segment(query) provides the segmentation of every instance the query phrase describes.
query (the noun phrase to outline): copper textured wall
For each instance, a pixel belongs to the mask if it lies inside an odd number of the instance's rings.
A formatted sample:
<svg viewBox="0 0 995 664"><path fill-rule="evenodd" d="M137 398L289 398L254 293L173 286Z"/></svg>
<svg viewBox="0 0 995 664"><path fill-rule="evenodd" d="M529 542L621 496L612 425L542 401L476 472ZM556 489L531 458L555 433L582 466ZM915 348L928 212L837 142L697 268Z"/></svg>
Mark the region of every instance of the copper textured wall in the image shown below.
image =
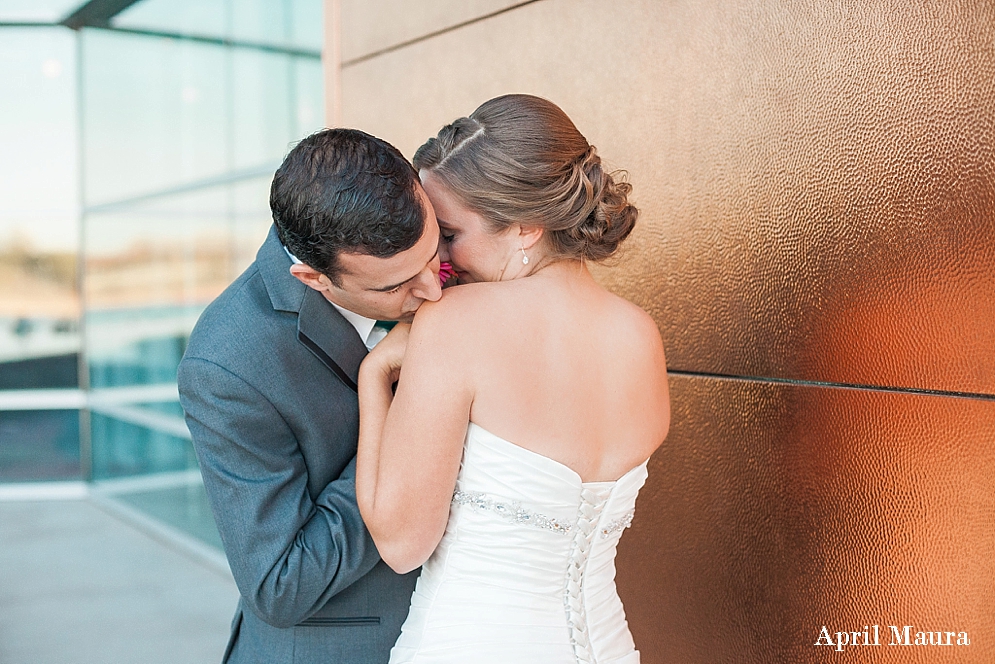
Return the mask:
<svg viewBox="0 0 995 664"><path fill-rule="evenodd" d="M327 0L341 9L340 122L382 135L409 155L441 126L496 94L527 91L559 102L611 165L628 170L643 216L620 265L596 272L603 283L647 309L657 319L668 353L674 411L672 433L657 455L618 560L620 592L644 663L995 662L995 3L976 1L849 0L540 0L531 2L432 0ZM918 631L968 632L969 646L891 646L890 624ZM878 624L882 646L816 647L820 630L859 632Z"/></svg>

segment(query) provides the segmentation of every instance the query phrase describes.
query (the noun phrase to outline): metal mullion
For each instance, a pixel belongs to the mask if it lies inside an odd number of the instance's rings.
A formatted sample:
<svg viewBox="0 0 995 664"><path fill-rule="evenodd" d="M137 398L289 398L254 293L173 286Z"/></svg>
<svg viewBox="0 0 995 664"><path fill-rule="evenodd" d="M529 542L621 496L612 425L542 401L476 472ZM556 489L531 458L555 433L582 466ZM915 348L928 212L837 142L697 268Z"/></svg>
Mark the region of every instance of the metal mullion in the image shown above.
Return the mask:
<svg viewBox="0 0 995 664"><path fill-rule="evenodd" d="M279 166L281 162L273 162L268 164L247 169L243 169L182 184L177 186L150 192L127 198L91 206L84 210L85 214L102 213L116 211L149 201L174 195L193 192L261 177L271 177Z"/></svg>
<svg viewBox="0 0 995 664"><path fill-rule="evenodd" d="M86 26L95 29L134 35L165 38L219 46L254 50L303 58L321 60L321 50L297 48L282 46L260 42L253 42L220 37L138 28L128 28L116 26Z"/></svg>
<svg viewBox="0 0 995 664"><path fill-rule="evenodd" d="M76 70L77 170L77 178L79 209L78 241L77 250L77 294L79 305L78 332L80 341L77 367L78 377L78 386L84 397L83 407L79 409L80 472L83 480L88 482L93 480L93 449L90 411L86 404L86 397L90 387L86 334L87 329L86 320L87 309L85 291L87 249L86 244L86 233L85 188L86 184L85 131L84 49L82 32L77 30L75 34L76 46Z"/></svg>

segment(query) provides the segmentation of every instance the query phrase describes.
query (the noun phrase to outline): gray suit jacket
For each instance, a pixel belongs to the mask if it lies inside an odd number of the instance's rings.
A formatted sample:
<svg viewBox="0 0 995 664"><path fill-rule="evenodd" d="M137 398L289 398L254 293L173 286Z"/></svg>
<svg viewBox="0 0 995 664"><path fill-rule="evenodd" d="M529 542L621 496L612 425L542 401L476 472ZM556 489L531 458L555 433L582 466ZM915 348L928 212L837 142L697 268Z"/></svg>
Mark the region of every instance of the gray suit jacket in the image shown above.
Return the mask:
<svg viewBox="0 0 995 664"><path fill-rule="evenodd" d="M317 292L297 281L289 272L290 260L272 228L254 263L205 310L192 333L178 375L180 397L200 464L206 490L241 598L224 661L232 663L384 663L406 616L417 573L396 575L382 561L361 519L355 498L354 463L358 434L358 402L355 386L359 365L367 351L354 328Z"/></svg>

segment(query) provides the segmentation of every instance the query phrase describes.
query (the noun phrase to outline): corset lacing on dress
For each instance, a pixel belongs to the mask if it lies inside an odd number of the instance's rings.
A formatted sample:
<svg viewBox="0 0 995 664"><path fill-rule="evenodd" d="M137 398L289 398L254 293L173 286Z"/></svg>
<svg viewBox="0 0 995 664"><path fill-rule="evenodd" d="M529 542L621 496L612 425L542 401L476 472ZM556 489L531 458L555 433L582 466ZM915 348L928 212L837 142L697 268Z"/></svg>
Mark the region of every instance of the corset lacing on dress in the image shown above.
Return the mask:
<svg viewBox="0 0 995 664"><path fill-rule="evenodd" d="M581 500L578 510L578 518L573 531L573 539L564 592L564 604L566 612L567 624L570 629L570 642L573 646L576 659L579 664L596 664L596 659L590 643L585 607L584 586L584 578L589 560L591 547L598 529L598 523L605 505L611 492L611 486L596 488L584 487L581 492Z"/></svg>
<svg viewBox="0 0 995 664"><path fill-rule="evenodd" d="M614 481L586 482L566 465L501 438L470 422L464 444L464 452L445 532L436 550L422 568L402 631L391 653L391 664L634 664L640 663L614 583L616 547L623 530L631 523L637 495L647 476L645 461Z"/></svg>

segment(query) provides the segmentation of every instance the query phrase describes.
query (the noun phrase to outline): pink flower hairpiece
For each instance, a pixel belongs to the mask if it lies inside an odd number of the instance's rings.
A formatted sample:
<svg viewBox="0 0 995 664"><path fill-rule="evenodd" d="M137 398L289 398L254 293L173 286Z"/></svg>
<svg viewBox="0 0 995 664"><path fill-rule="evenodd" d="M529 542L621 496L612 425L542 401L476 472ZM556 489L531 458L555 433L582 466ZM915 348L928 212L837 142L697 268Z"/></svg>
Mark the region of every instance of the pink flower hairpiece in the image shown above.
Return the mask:
<svg viewBox="0 0 995 664"><path fill-rule="evenodd" d="M440 262L439 277L441 285L445 285L450 279L459 277L451 263L447 262Z"/></svg>

